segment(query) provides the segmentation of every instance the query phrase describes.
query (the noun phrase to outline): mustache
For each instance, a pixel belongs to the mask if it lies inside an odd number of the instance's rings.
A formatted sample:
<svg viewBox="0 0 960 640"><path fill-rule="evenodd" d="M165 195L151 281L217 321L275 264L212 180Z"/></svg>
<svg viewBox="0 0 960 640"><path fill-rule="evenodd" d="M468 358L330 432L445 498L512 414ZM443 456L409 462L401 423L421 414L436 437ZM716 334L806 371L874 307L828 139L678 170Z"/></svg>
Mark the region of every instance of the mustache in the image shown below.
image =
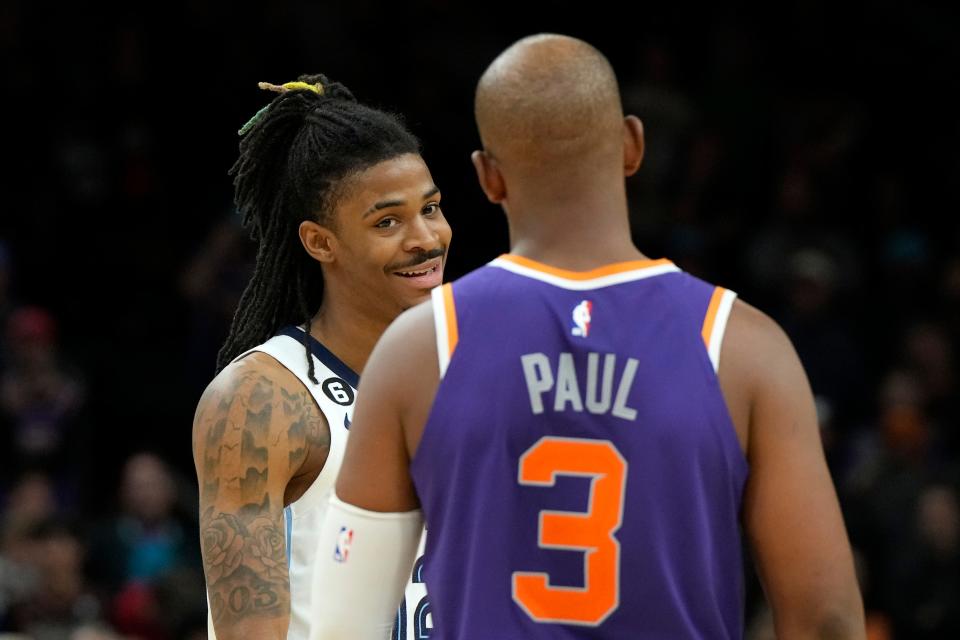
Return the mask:
<svg viewBox="0 0 960 640"><path fill-rule="evenodd" d="M429 251L421 251L414 255L410 261L400 264L392 265L387 268L387 271L394 271L419 265L429 260L440 257L441 258L445 256L447 247L443 246Z"/></svg>

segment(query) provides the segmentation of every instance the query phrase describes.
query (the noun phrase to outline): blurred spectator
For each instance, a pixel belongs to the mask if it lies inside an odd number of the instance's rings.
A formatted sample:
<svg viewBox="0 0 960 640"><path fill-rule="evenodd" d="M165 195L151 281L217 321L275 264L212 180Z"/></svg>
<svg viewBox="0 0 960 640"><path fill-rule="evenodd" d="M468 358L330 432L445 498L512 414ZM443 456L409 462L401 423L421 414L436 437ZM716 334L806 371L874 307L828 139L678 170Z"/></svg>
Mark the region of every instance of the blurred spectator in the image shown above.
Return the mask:
<svg viewBox="0 0 960 640"><path fill-rule="evenodd" d="M804 166L794 165L786 168L778 179L773 206L772 215L761 218L761 226L748 236L746 249L742 255L744 272L750 280L751 287L762 295L764 299L772 299L774 290L788 278L788 258L805 246L820 246L823 234L815 218L819 204L817 192L809 171Z"/></svg>
<svg viewBox="0 0 960 640"><path fill-rule="evenodd" d="M31 532L28 565L37 577L35 587L25 599L14 607L12 618L15 629L23 632L35 640L69 640L75 630L85 625L100 622L100 604L85 580L83 570L85 550L83 542L70 525L54 520L39 525Z"/></svg>
<svg viewBox="0 0 960 640"><path fill-rule="evenodd" d="M955 426L960 418L960 399L958 393L954 339L938 322L922 321L909 326L903 339L902 356L903 362L915 372L924 390L924 399L931 417L939 430L938 440L951 448L946 454L952 454L955 459L959 449L960 437L956 432Z"/></svg>
<svg viewBox="0 0 960 640"><path fill-rule="evenodd" d="M956 383L954 367L953 345L949 336L938 324L930 322L919 322L908 328L904 341L904 355L906 363L917 372L930 400L941 400L952 394Z"/></svg>
<svg viewBox="0 0 960 640"><path fill-rule="evenodd" d="M6 504L3 512L3 521L6 525L25 530L46 520L54 518L58 511L57 499L55 495L54 488L48 476L41 471L29 470L22 474L12 486L6 496Z"/></svg>
<svg viewBox="0 0 960 640"><path fill-rule="evenodd" d="M166 463L152 453L139 453L129 458L125 464L120 487L121 513L111 519L94 533L91 567L98 582L112 590L116 590L131 582L153 582L165 573L190 564L197 559L193 554L199 543L187 535L175 509L175 484Z"/></svg>
<svg viewBox="0 0 960 640"><path fill-rule="evenodd" d="M888 586L891 590L890 600L897 637L924 640L960 637L960 530L960 509L956 489L939 483L925 486L916 503L912 542L899 549L895 574Z"/></svg>
<svg viewBox="0 0 960 640"><path fill-rule="evenodd" d="M829 253L816 249L802 248L788 258L784 293L785 307L779 314L779 321L791 339L804 366L817 401L821 424L830 428L824 438L829 442L836 437L833 431L850 423L852 414L862 410L867 403L867 389L863 356L858 350L855 332L836 303L839 284L838 266Z"/></svg>
<svg viewBox="0 0 960 640"><path fill-rule="evenodd" d="M860 430L854 445L854 463L843 486L853 494L875 502L877 506L889 513L888 523L903 524L902 513L919 490L923 474L927 472L926 464L931 442L931 427L924 405L923 388L917 376L910 370L897 368L888 372L884 379L879 393L876 423ZM899 485L898 477L911 488L904 491L906 501L888 502L883 486L890 481Z"/></svg>
<svg viewBox="0 0 960 640"><path fill-rule="evenodd" d="M4 510L2 514L2 541L0 541L0 552L16 554L19 543L26 539L29 532L42 523L55 518L59 514L53 487L48 476L39 471L28 471L19 478L8 493Z"/></svg>
<svg viewBox="0 0 960 640"><path fill-rule="evenodd" d="M64 454L73 422L85 400L85 393L79 375L61 361L57 344L57 327L53 317L47 310L37 307L22 307L11 313L6 329L6 349L9 354L8 368L0 374L0 416L8 428L15 468L38 467L59 475L67 466Z"/></svg>
<svg viewBox="0 0 960 640"><path fill-rule="evenodd" d="M33 532L46 522L55 518L56 506L51 485L46 475L30 472L21 477L8 494L0 525L0 599L0 629L10 629L14 624L9 615L15 606L27 600L36 591L39 579L38 573L33 566Z"/></svg>
<svg viewBox="0 0 960 640"><path fill-rule="evenodd" d="M928 478L938 470L935 433L925 407L923 386L917 375L908 369L892 369L885 377L879 394L876 423L858 432L854 443L851 470L839 483L852 544L863 553L864 571L870 578L870 598L878 613L886 613L893 619L892 607L902 588L898 581L904 552L914 546L916 540L914 523L904 515L912 513Z"/></svg>
<svg viewBox="0 0 960 640"><path fill-rule="evenodd" d="M121 513L99 526L92 535L91 544L90 573L98 585L112 598L109 606L111 619L120 631L158 639L168 638L169 612L158 608L157 584L187 570L185 581L201 585L199 544L196 532L177 511L174 477L165 462L152 453L137 453L125 462L120 488ZM202 602L202 585L198 598Z"/></svg>

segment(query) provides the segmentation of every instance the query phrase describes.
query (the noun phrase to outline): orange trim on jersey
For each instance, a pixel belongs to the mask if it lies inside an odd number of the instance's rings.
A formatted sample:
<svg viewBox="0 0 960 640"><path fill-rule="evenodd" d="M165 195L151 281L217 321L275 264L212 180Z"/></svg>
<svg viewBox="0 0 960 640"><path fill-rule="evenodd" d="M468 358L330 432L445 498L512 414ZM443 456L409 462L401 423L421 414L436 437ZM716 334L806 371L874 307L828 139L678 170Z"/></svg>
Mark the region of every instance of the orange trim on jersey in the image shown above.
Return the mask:
<svg viewBox="0 0 960 640"><path fill-rule="evenodd" d="M453 296L452 285L449 283L442 286L442 295L443 295L448 344L448 355L452 356L458 341L458 328L454 300Z"/></svg>
<svg viewBox="0 0 960 640"><path fill-rule="evenodd" d="M554 267L520 256L509 254L502 254L499 258L530 269L571 280L587 280L652 267L673 264L670 260L665 258L653 260L640 260L615 263L587 271L572 271Z"/></svg>
<svg viewBox="0 0 960 640"><path fill-rule="evenodd" d="M715 287L708 306L702 329L702 338L708 350L710 346L710 340L720 303L725 290L721 287Z"/></svg>

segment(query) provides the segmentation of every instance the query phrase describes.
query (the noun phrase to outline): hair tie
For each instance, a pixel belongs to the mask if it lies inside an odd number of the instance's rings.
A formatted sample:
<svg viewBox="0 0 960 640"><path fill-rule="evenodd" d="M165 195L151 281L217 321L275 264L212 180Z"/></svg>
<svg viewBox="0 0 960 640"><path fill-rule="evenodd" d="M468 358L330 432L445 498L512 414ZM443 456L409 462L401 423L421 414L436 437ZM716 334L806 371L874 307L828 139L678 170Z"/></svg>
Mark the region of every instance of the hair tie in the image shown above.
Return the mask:
<svg viewBox="0 0 960 640"><path fill-rule="evenodd" d="M318 95L323 95L324 89L322 83L311 84L301 81L294 81L278 85L266 82L259 82L258 87L263 90L267 90L279 93L285 93L289 91L302 90L310 91ZM243 136L260 120L269 107L269 103L256 112L238 131L238 135Z"/></svg>
<svg viewBox="0 0 960 640"><path fill-rule="evenodd" d="M294 81L285 83L281 85L276 85L265 82L257 83L260 89L283 93L294 90L304 90L311 91L317 95L321 95L325 92L322 83L311 84L301 81Z"/></svg>

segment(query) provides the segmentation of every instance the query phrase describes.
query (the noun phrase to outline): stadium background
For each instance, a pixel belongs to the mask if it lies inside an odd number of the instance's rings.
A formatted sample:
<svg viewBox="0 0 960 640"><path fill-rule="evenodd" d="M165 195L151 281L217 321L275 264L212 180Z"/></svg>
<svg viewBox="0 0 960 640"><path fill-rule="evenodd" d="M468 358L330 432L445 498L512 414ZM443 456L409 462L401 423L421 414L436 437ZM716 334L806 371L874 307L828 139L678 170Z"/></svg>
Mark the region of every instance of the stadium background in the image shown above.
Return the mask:
<svg viewBox="0 0 960 640"><path fill-rule="evenodd" d="M455 278L506 250L506 224L475 184L468 153L478 145L472 118L472 87L487 63L511 41L533 32L554 31L584 37L608 55L618 73L626 107L645 121L648 145L645 167L629 184L635 241L649 256L668 256L690 272L733 289L778 320L794 340L816 393L826 449L857 555L874 638L960 638L960 539L957 344L960 334L960 122L954 88L960 61L958 10L924 2L793 0L760 11L743 1L705 8L688 0L618 9L611 3L461 3L446 1L320 3L280 0L254 7L214 0L195 0L116 7L6 0L0 2L0 98L3 112L0 223L0 517L0 629L44 638L91 637L202 638L203 616L190 436L191 417L249 270L252 253L237 223L227 171L236 154L238 127L272 97L255 88L258 81L282 82L319 71L347 84L360 100L401 113L421 140L455 235L447 273ZM770 636L756 581L751 581L746 615L752 639Z"/></svg>

